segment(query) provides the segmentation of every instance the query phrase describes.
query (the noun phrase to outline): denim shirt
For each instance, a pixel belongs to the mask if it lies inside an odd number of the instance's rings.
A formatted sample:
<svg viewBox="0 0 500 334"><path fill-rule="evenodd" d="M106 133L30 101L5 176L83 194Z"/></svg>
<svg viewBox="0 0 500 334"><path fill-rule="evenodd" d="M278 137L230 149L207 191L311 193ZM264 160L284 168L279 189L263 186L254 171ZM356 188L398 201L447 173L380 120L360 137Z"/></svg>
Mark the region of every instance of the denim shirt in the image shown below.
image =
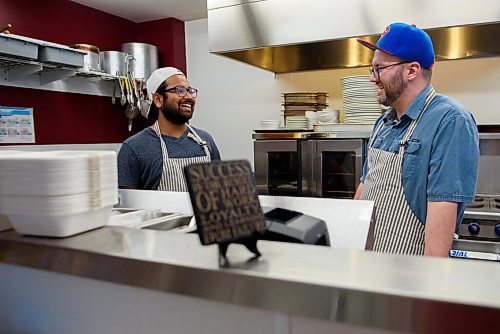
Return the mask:
<svg viewBox="0 0 500 334"><path fill-rule="evenodd" d="M461 222L466 203L473 201L476 188L479 158L479 138L476 124L472 114L456 101L449 97L437 93L425 111L407 144L404 151L402 171L402 182L406 199L411 209L420 221L425 225L428 201L446 201L458 203L457 222L457 229ZM399 142L405 134L412 120L417 118L424 105L426 96L431 87L430 84L417 96L398 121L395 110L391 108L375 122L374 129L382 122L382 126L376 137L370 139L371 147L390 152L397 153L399 149ZM365 161L361 182L365 180L368 170L368 165Z"/></svg>

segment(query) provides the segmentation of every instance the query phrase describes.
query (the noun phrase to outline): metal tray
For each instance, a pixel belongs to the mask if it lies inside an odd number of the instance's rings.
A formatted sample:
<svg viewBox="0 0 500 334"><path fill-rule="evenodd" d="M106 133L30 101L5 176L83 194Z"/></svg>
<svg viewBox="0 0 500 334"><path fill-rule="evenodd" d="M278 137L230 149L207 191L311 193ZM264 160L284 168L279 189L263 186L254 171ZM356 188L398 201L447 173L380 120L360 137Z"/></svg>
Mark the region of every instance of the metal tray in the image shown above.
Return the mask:
<svg viewBox="0 0 500 334"><path fill-rule="evenodd" d="M38 47L39 45L25 40L21 37L4 34L0 34L0 55L30 59L37 59L38 55Z"/></svg>
<svg viewBox="0 0 500 334"><path fill-rule="evenodd" d="M69 67L77 67L75 68L83 67L84 62L84 58L85 52L74 49L64 47L60 47L49 45L39 46L38 59L40 62L51 63Z"/></svg>
<svg viewBox="0 0 500 334"><path fill-rule="evenodd" d="M285 105L299 105L297 104L303 105L326 104L326 99L329 94L321 92L314 93L302 92L296 93L282 93Z"/></svg>
<svg viewBox="0 0 500 334"><path fill-rule="evenodd" d="M192 216L188 215L184 215L176 217L161 219L154 223L141 227L143 229L149 229L153 230L166 231L176 229L176 228L188 226L192 218Z"/></svg>
<svg viewBox="0 0 500 334"><path fill-rule="evenodd" d="M278 133L283 132L287 133L290 132L311 132L314 130L312 129L305 129L299 128L295 129L289 128L280 128L278 129L254 129L253 131L256 133Z"/></svg>

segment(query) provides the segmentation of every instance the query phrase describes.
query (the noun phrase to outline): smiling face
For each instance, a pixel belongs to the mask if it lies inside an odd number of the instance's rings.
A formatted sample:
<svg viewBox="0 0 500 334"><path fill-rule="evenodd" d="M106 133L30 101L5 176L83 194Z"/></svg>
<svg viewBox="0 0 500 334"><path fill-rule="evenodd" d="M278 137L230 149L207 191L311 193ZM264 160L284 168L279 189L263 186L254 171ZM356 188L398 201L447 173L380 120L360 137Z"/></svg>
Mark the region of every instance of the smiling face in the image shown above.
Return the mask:
<svg viewBox="0 0 500 334"><path fill-rule="evenodd" d="M178 95L174 89L170 89L178 86L182 86L186 88L190 87L189 81L183 75L174 75L166 80L166 91L171 90L162 94L162 101L160 109L164 117L173 124L181 125L187 122L192 118L194 111L194 107L197 100L188 93L182 97Z"/></svg>
<svg viewBox="0 0 500 334"><path fill-rule="evenodd" d="M406 63L380 69L378 79L373 73L369 80L375 83L378 87L377 101L381 104L387 106L392 106L400 97L408 87L408 83L404 77ZM379 50L376 50L372 62L373 67L377 68L401 62L400 58L388 54Z"/></svg>

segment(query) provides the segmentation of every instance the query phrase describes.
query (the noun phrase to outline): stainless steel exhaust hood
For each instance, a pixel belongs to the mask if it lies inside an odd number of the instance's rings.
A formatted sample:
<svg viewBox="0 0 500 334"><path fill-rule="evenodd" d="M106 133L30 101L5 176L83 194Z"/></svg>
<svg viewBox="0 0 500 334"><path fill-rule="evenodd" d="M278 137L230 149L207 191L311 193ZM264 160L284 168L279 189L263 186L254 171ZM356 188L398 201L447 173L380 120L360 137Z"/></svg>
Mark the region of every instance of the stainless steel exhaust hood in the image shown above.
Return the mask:
<svg viewBox="0 0 500 334"><path fill-rule="evenodd" d="M437 60L445 60L497 56L500 56L500 0L475 0L472 10L469 0L316 0L303 1L285 0L208 0L208 27L210 52L250 64L277 73L284 73L311 70L367 66L371 65L372 51L356 43L356 38L368 39L375 43L380 34L390 22L403 22L414 23L427 31L433 41Z"/></svg>

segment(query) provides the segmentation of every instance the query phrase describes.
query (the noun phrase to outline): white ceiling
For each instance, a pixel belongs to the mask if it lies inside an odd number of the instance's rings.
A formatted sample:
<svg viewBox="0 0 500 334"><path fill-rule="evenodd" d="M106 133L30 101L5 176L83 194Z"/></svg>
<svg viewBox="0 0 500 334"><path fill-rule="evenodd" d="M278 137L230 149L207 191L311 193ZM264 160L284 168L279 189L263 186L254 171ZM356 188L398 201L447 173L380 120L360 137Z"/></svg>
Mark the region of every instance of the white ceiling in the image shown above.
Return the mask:
<svg viewBox="0 0 500 334"><path fill-rule="evenodd" d="M207 0L71 0L74 2L111 14L136 22L143 22L172 17L184 21L191 21L207 17Z"/></svg>

